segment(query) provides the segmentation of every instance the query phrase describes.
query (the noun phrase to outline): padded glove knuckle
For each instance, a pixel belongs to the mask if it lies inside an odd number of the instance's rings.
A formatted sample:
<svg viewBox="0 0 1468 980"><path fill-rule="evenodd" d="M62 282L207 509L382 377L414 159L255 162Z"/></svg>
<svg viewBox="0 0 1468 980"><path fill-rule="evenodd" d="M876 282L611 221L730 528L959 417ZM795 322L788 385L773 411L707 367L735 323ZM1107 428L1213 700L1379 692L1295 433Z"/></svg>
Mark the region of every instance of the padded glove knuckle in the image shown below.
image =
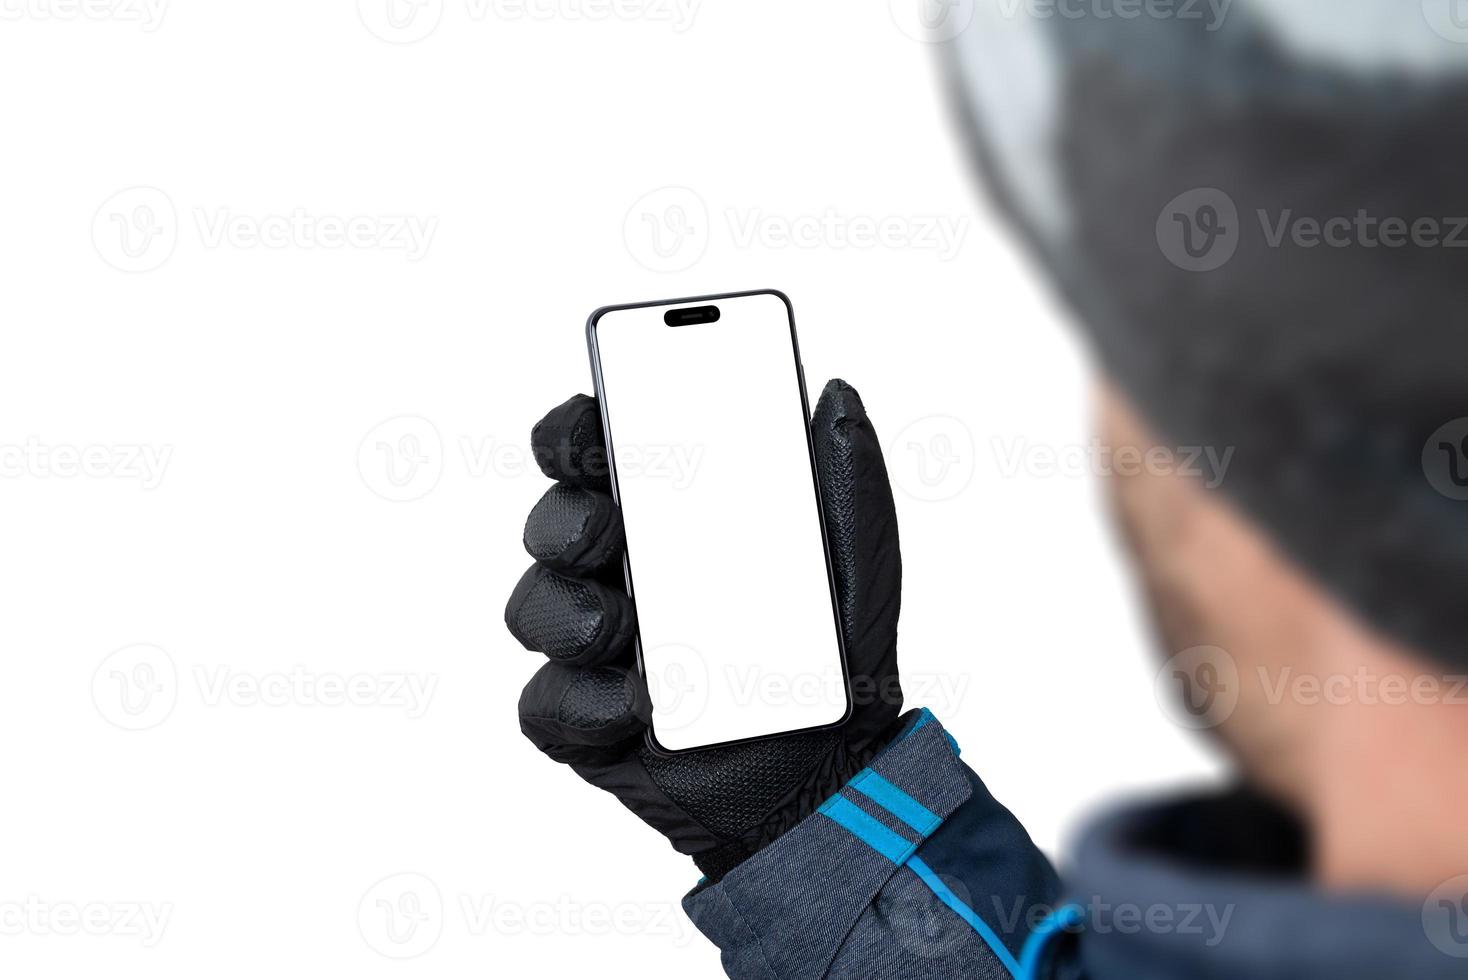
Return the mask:
<svg viewBox="0 0 1468 980"><path fill-rule="evenodd" d="M531 438L533 453L543 473L550 478L600 490L607 490L610 484L608 463L602 432L599 406L595 398L579 393L550 411L532 430Z"/></svg>
<svg viewBox="0 0 1468 980"><path fill-rule="evenodd" d="M558 706L557 717L564 724L585 730L603 729L622 719L633 710L636 702L635 691L631 676L624 671L611 668L597 668L579 671Z"/></svg>
<svg viewBox="0 0 1468 980"><path fill-rule="evenodd" d="M619 510L608 496L559 482L546 492L532 510L525 526L523 540L528 553L543 565L564 572L594 572L610 565L621 555L622 521Z"/></svg>
<svg viewBox="0 0 1468 980"><path fill-rule="evenodd" d="M630 671L615 667L575 668L551 662L542 667L526 686L520 698L519 712L522 731L539 748L561 761L576 763L586 759L585 749L616 745L642 733L649 710L642 686Z"/></svg>
<svg viewBox="0 0 1468 980"><path fill-rule="evenodd" d="M528 570L517 585L506 607L505 620L509 631L528 649L544 653L554 661L576 665L604 662L622 652L630 641L634 626L630 599L596 582L568 578L538 565Z"/></svg>

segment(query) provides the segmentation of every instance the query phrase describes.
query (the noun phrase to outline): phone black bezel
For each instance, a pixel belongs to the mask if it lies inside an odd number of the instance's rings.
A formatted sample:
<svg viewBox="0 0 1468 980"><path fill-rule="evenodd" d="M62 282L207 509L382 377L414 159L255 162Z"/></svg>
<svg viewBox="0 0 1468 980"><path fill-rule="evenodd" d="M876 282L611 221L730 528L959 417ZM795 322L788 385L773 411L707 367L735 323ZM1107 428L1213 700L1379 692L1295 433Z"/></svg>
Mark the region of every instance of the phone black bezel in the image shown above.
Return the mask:
<svg viewBox="0 0 1468 980"><path fill-rule="evenodd" d="M601 316L614 312L655 307L670 307L767 295L778 297L786 307L797 383L800 393L803 421L818 519L820 524L846 707L840 719L830 724L681 749L669 749L657 741L653 725L649 723L646 733L646 743L658 755L673 756L718 748L755 743L794 735L838 729L849 721L854 710L848 654L840 608L822 491L811 429L811 413L792 303L782 291L774 289L756 289L734 292L603 306L592 312L587 321L586 333L595 393L598 401L613 500L621 506L613 442L603 383L596 329ZM639 683L646 684L639 620L635 630L634 644ZM628 594L636 604L632 579L629 542L623 553L623 574Z"/></svg>

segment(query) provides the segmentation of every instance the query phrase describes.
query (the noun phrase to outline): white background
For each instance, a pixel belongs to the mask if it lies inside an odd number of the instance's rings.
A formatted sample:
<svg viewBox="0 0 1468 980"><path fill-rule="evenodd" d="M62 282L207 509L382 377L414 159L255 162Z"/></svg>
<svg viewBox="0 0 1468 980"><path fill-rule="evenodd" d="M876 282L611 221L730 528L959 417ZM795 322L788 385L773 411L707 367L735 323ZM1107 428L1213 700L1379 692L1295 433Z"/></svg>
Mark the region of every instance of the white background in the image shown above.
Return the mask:
<svg viewBox="0 0 1468 980"><path fill-rule="evenodd" d="M615 802L544 759L517 733L515 698L538 663L503 631L502 604L525 565L520 523L546 485L525 456L528 428L548 407L589 386L582 323L600 304L774 285L794 299L811 389L837 373L859 386L889 448L906 558L901 663L914 701L937 709L991 787L1053 855L1087 809L1115 794L1210 770L1203 750L1155 705L1147 640L1089 474L1048 471L1034 449L1071 454L1088 440L1088 377L1082 353L1044 289L977 194L941 99L931 50L904 33L905 7L713 0L694 5L537 6L430 0L396 31L378 1L240 3L4 0L0 36L5 152L0 420L0 593L5 623L0 735L6 748L0 973L31 977L584 975L719 976L716 955L675 909L696 872Z"/></svg>

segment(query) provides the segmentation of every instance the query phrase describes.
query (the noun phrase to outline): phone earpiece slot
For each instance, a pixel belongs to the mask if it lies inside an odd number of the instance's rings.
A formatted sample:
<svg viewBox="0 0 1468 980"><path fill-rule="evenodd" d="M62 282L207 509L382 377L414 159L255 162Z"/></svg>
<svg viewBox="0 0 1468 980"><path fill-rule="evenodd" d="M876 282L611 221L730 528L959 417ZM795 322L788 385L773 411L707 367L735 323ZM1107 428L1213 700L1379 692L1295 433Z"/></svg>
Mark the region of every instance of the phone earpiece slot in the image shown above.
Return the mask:
<svg viewBox="0 0 1468 980"><path fill-rule="evenodd" d="M665 324L671 327L683 326L717 322L720 317L720 309L716 306L707 306L670 309L664 315Z"/></svg>

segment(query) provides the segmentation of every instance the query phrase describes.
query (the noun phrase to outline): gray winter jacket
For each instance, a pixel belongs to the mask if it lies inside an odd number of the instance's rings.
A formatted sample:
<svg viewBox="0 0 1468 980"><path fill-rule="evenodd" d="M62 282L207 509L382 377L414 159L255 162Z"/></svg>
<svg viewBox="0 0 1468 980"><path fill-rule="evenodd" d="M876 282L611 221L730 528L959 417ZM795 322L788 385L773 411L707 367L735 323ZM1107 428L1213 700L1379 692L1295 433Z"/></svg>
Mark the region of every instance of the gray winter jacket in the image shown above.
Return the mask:
<svg viewBox="0 0 1468 980"><path fill-rule="evenodd" d="M712 885L701 883L683 902L694 923L721 949L725 971L736 980L814 980L818 978L1089 978L1093 980L1325 980L1431 979L1468 976L1468 896L1432 900L1422 909L1382 897L1325 895L1303 882L1304 839L1290 819L1248 793L1182 801L1121 812L1099 822L1084 838L1071 874L1064 885L1012 815L993 799L959 756L959 746L929 712L913 713L899 738L815 814Z"/></svg>

